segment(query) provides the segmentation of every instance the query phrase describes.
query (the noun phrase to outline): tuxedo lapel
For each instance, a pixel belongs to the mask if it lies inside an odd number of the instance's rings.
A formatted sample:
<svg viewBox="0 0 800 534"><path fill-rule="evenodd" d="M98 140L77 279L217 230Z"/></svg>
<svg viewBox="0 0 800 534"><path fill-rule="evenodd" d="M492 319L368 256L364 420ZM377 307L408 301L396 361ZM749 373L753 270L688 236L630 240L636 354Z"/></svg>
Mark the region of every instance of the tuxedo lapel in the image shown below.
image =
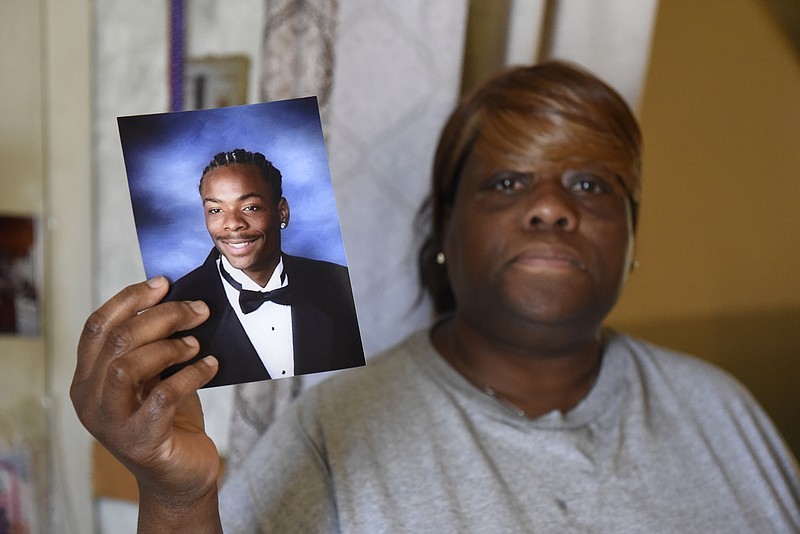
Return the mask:
<svg viewBox="0 0 800 534"><path fill-rule="evenodd" d="M305 374L332 369L332 350L330 344L323 341L333 339L333 320L316 306L301 292L295 292L292 307L293 346L295 363L295 374Z"/></svg>
<svg viewBox="0 0 800 534"><path fill-rule="evenodd" d="M219 253L216 249L212 249L202 266L193 273L193 281L187 295L179 293L174 296L182 299L203 300L210 308L210 317L206 322L189 332L197 337L201 345L201 357L210 354L218 358L219 368L217 375L206 386L213 386L266 379L270 378L262 362L229 302L216 263Z"/></svg>
<svg viewBox="0 0 800 534"><path fill-rule="evenodd" d="M220 362L219 370L213 382L227 383L234 381L250 381L261 380L270 378L268 373L234 311L229 304L223 308L220 319L212 336L208 351L211 355L224 354L229 356Z"/></svg>

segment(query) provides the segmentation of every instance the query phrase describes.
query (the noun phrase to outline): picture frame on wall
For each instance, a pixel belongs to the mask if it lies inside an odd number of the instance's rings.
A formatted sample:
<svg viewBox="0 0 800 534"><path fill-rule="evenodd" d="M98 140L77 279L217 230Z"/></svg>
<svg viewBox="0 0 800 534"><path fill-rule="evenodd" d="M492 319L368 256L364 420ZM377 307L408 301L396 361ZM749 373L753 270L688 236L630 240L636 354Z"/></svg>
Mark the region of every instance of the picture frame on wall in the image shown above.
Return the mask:
<svg viewBox="0 0 800 534"><path fill-rule="evenodd" d="M38 336L41 331L41 277L39 273L40 244L37 219L32 216L8 215L0 215L0 334L27 336Z"/></svg>
<svg viewBox="0 0 800 534"><path fill-rule="evenodd" d="M249 66L250 62L248 57L244 55L227 55L223 56L209 56L187 59L184 64L183 87L184 110L198 110L243 105L247 103L247 97Z"/></svg>

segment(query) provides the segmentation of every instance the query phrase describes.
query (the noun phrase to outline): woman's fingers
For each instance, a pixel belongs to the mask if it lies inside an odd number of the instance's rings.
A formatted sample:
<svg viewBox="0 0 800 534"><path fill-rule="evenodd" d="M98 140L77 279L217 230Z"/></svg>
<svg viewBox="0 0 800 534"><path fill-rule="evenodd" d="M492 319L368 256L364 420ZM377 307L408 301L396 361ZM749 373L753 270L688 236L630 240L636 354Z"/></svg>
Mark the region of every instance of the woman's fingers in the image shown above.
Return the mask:
<svg viewBox="0 0 800 534"><path fill-rule="evenodd" d="M192 454L192 447L185 449L186 443L176 442L176 431L193 435L192 442L203 445L208 439L205 435L202 409L197 398L197 390L213 377L217 369L217 360L210 356L184 368L168 378L155 384L137 409L126 418L124 426L117 424L103 433L102 440L133 470L149 478L156 474L146 475L152 468L161 471L160 477L188 459L174 457L175 454ZM117 401L113 395L103 398L103 405L109 409L114 408ZM190 474L175 472L172 476L179 479Z"/></svg>
<svg viewBox="0 0 800 534"><path fill-rule="evenodd" d="M178 343L169 343L167 338L178 331L190 329L202 323L208 316L208 308L203 302L169 302L155 306L116 325L109 331L105 341L95 361L90 377L93 382L109 383L109 379L114 380L126 390L135 387L158 375L168 366L187 360L196 354L198 349L196 343L190 345L185 341ZM113 371L117 376L106 376Z"/></svg>
<svg viewBox="0 0 800 534"><path fill-rule="evenodd" d="M150 393L152 383L166 367L189 360L196 355L199 348L194 338L168 339L175 332L193 328L207 319L209 311L203 302L171 302L158 304L165 294L168 286L164 278L159 277L124 289L93 313L86 322L78 347L78 360L71 390L71 395L79 417L86 427L97 436L112 433L139 409L142 402ZM189 388L198 383L195 389L203 385L215 373L206 366L198 376L196 369L189 374L197 379L186 382ZM184 397L187 393L181 389L177 394Z"/></svg>
<svg viewBox="0 0 800 534"><path fill-rule="evenodd" d="M101 350L111 358L119 357L149 344L168 337L178 331L187 330L195 327L202 323L209 315L208 308L202 301L178 301L161 304L138 314L116 325L111 329Z"/></svg>
<svg viewBox="0 0 800 534"><path fill-rule="evenodd" d="M217 360L212 356L208 356L182 369L168 378L157 383L149 393L142 404L138 414L141 424L149 426L153 429L153 435L165 437L171 431L176 422L175 418L177 409L195 394L199 388L206 384L216 373L218 365ZM192 407L195 411L190 412L193 417L182 417L180 423L184 430L192 432L202 432L204 428L202 409L198 403Z"/></svg>
<svg viewBox="0 0 800 534"><path fill-rule="evenodd" d="M157 378L165 368L188 361L198 354L199 344L193 336L176 339L161 339L144 345L109 361L102 389L102 402L114 418L123 418L138 409L141 403L148 394L153 380Z"/></svg>
<svg viewBox="0 0 800 534"><path fill-rule="evenodd" d="M124 320L134 316L138 313L157 304L166 294L168 287L167 279L161 277L156 277L145 282L129 286L118 293L90 315L84 325L78 345L78 358L75 375L75 381L85 381L91 373L101 349L105 343L111 329Z"/></svg>

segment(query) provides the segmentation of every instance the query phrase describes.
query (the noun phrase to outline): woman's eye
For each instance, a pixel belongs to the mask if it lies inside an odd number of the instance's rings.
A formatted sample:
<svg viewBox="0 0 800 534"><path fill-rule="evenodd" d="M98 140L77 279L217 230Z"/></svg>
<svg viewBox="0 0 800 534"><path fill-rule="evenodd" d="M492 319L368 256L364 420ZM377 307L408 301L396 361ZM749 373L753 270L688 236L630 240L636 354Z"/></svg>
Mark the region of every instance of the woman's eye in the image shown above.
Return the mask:
<svg viewBox="0 0 800 534"><path fill-rule="evenodd" d="M592 175L582 174L575 177L572 187L572 190L576 192L588 194L600 194L608 192L609 188L606 182L602 178Z"/></svg>
<svg viewBox="0 0 800 534"><path fill-rule="evenodd" d="M503 192L508 192L523 189L526 184L525 176L511 173L504 173L494 178L492 182L492 189Z"/></svg>
<svg viewBox="0 0 800 534"><path fill-rule="evenodd" d="M603 188L596 182L589 180L581 180L578 184L578 189L581 191L591 193L599 193L603 191Z"/></svg>

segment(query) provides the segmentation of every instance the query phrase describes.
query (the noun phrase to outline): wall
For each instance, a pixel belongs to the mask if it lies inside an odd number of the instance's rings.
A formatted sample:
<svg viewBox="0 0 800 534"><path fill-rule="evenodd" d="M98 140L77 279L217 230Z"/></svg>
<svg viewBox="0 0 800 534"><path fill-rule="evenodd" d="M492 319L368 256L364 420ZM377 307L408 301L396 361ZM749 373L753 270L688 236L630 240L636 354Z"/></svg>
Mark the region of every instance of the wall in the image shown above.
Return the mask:
<svg viewBox="0 0 800 534"><path fill-rule="evenodd" d="M16 0L1 3L0 12L0 72L17 74L13 76L3 75L0 108L0 161L4 162L0 170L0 215L31 216L40 217L42 213L44 180L42 134L42 99L40 57L42 52L39 22L40 14L39 2ZM45 348L43 336L25 337L0 335L0 392L0 412L12 409L20 402L45 396Z"/></svg>
<svg viewBox="0 0 800 534"><path fill-rule="evenodd" d="M91 509L89 497L88 436L81 428L69 402L68 390L75 363L75 348L83 321L90 311L92 195L90 191L89 68L90 13L89 0L57 1L4 0L0 7L0 65L2 88L0 135L0 208L3 212L38 215L42 222L44 289L44 336L29 339L1 338L0 408L17 407L17 402L27 398L48 406L49 442L52 462L49 482L52 523L41 527L46 532L91 532Z"/></svg>
<svg viewBox="0 0 800 534"><path fill-rule="evenodd" d="M640 267L633 275L611 322L621 328L675 348L697 354L728 369L751 389L780 427L796 454L800 453L800 357L800 276L796 273L800 260L800 212L795 205L800 197L800 97L800 66L792 47L761 3L755 0L672 0L660 3L645 90L639 113L645 136L644 193L637 251Z"/></svg>
<svg viewBox="0 0 800 534"><path fill-rule="evenodd" d="M34 235L38 243L33 260L39 284L42 280L42 221L44 197L42 78L42 34L40 26L41 6L39 1L14 0L0 4L0 72L4 73L0 81L0 162L0 216L33 217L36 222ZM23 446L33 461L36 490L45 491L48 485L46 463L48 457L45 403L46 395L46 346L44 334L34 335L0 334L0 444L4 459L9 452ZM11 235L0 235L5 247L21 233L5 225L1 231ZM44 522L48 508L40 506L34 517L25 517L25 521ZM26 235L23 246L27 248L28 240ZM38 290L39 305L43 300ZM41 308L37 313L41 323Z"/></svg>
<svg viewBox="0 0 800 534"><path fill-rule="evenodd" d="M90 0L73 0L69 2L45 0L41 22L43 33L43 73L44 143L46 236L45 243L46 268L45 272L47 387L50 404L50 432L54 470L53 474L54 512L49 532L89 532L92 519L89 490L89 437L78 421L69 398L69 386L75 366L77 341L85 319L91 311L92 279L93 197L91 187L90 89L91 19Z"/></svg>

